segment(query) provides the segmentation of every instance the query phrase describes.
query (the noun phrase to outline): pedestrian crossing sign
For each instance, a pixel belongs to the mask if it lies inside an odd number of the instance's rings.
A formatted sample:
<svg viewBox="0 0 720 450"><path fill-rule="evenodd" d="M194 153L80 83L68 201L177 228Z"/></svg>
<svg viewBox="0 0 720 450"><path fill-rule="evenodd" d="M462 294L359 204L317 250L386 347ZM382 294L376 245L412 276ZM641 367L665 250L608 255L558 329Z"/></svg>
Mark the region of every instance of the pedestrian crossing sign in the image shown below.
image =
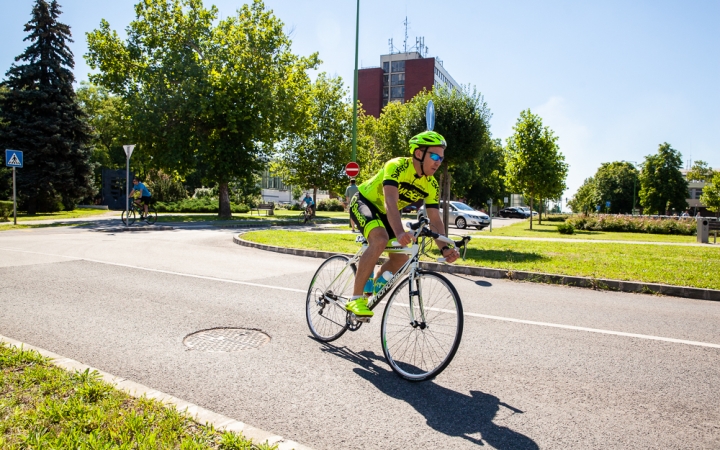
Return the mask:
<svg viewBox="0 0 720 450"><path fill-rule="evenodd" d="M16 150L10 150L6 149L5 159L6 161L6 166L11 167L23 168L23 152Z"/></svg>

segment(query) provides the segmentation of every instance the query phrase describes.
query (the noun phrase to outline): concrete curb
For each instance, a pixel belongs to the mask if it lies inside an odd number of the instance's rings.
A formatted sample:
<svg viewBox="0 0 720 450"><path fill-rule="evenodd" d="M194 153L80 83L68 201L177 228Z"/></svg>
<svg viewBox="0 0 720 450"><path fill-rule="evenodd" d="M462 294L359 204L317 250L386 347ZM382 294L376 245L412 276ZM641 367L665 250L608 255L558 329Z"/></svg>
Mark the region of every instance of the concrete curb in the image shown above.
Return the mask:
<svg viewBox="0 0 720 450"><path fill-rule="evenodd" d="M101 371L69 358L66 358L49 351L0 335L0 342L4 342L14 347L26 350L33 350L50 359L52 364L70 371L84 372L86 370L98 372L102 379L108 383L136 398L145 397L155 399L168 406L173 407L179 412L188 414L194 420L200 424L211 425L216 429L222 431L230 431L240 434L256 443L267 443L271 445L277 445L279 450L312 450L311 448L293 441L287 440L273 433L268 432L214 412L135 382Z"/></svg>
<svg viewBox="0 0 720 450"><path fill-rule="evenodd" d="M127 232L150 231L165 231L174 230L176 227L162 225L158 226L154 225L149 225L145 226L132 226L128 227L122 226L102 228L94 228L89 231L104 232Z"/></svg>
<svg viewBox="0 0 720 450"><path fill-rule="evenodd" d="M469 266L443 264L431 262L420 262L420 266L424 269L446 273L479 276L488 278L526 281L602 290L636 293L656 294L701 300L720 301L720 290L668 285L656 283L646 283L609 279L562 275ZM255 243L241 239L241 234L232 238L235 244L263 250L308 257L325 258L338 254L334 252L287 248Z"/></svg>

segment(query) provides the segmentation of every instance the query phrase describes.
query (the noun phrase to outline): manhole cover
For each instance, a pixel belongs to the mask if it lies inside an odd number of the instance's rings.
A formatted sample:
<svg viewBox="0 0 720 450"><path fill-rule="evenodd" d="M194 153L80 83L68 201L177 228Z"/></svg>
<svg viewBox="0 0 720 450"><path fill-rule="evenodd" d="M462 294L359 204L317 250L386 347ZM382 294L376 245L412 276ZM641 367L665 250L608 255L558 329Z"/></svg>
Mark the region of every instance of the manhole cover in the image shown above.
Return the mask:
<svg viewBox="0 0 720 450"><path fill-rule="evenodd" d="M256 349L270 341L270 336L261 331L257 330L240 328L215 328L213 329L203 330L190 334L184 338L183 343L191 349L195 350L217 352L227 352L240 351L250 349Z"/></svg>

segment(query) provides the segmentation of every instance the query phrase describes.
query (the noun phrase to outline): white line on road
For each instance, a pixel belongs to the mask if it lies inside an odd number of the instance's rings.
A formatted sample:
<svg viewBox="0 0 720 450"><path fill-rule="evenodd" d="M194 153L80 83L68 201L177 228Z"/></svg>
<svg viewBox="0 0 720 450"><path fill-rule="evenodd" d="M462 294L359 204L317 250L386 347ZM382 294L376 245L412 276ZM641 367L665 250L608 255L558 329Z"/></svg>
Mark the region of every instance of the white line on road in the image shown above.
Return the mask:
<svg viewBox="0 0 720 450"><path fill-rule="evenodd" d="M587 332L659 341L711 348L720 348L720 344L717 344L656 336L615 331L568 325L534 321L474 313L464 312L465 316L540 326ZM153 272L193 278L259 287L278 290L305 293L305 290L281 287L248 282L205 276L148 268L139 267L131 265L71 256L28 251L12 248L1 248L3 250L57 257L117 266ZM451 313L454 311L434 308L429 309Z"/></svg>
<svg viewBox="0 0 720 450"><path fill-rule="evenodd" d="M28 251L24 250L9 248L2 248L2 250L16 251L18 252L65 258L75 260L92 262L102 264L110 265L154 272L201 279L253 286L286 291L306 293L308 291L304 290L266 285L255 283L241 281L214 277L197 275L177 272L164 270L140 267L133 265L97 260L79 257Z"/></svg>

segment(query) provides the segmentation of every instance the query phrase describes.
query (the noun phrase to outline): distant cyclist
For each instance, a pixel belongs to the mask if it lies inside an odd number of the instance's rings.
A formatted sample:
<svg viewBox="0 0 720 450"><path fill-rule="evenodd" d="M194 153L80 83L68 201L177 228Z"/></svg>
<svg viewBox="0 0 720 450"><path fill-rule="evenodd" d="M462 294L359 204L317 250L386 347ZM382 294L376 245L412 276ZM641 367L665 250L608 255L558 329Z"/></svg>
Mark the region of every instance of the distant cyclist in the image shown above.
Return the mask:
<svg viewBox="0 0 720 450"><path fill-rule="evenodd" d="M312 198L309 193L306 193L306 194L301 203L305 205L304 209L305 208L310 216L314 217L315 204Z"/></svg>
<svg viewBox="0 0 720 450"><path fill-rule="evenodd" d="M139 206L142 202L144 211L143 217L146 217L148 213L148 206L150 202L151 198L151 193L143 183L138 180L138 178L134 178L133 183L134 187L130 192L129 197L133 197L135 203Z"/></svg>
<svg viewBox="0 0 720 450"><path fill-rule="evenodd" d="M386 271L397 272L407 260L408 256L404 254L388 254L388 260L373 277L373 269L390 240L395 239L402 247L412 243L414 235L404 230L401 220L400 210L406 206L420 200L424 200L428 217L432 228L437 232L444 232L444 225L439 212L439 186L433 175L438 170L444 157L446 141L440 134L432 131L426 131L411 138L409 142L411 157L401 157L389 160L375 176L358 186L359 192L354 195L350 204L350 216L368 242L368 248L359 260L354 285L353 296L347 304L346 309L358 316L372 316L373 312L367 307L368 301L363 292L373 295L373 286L380 275ZM452 263L460 256L458 252L436 240L436 244L447 262Z"/></svg>

